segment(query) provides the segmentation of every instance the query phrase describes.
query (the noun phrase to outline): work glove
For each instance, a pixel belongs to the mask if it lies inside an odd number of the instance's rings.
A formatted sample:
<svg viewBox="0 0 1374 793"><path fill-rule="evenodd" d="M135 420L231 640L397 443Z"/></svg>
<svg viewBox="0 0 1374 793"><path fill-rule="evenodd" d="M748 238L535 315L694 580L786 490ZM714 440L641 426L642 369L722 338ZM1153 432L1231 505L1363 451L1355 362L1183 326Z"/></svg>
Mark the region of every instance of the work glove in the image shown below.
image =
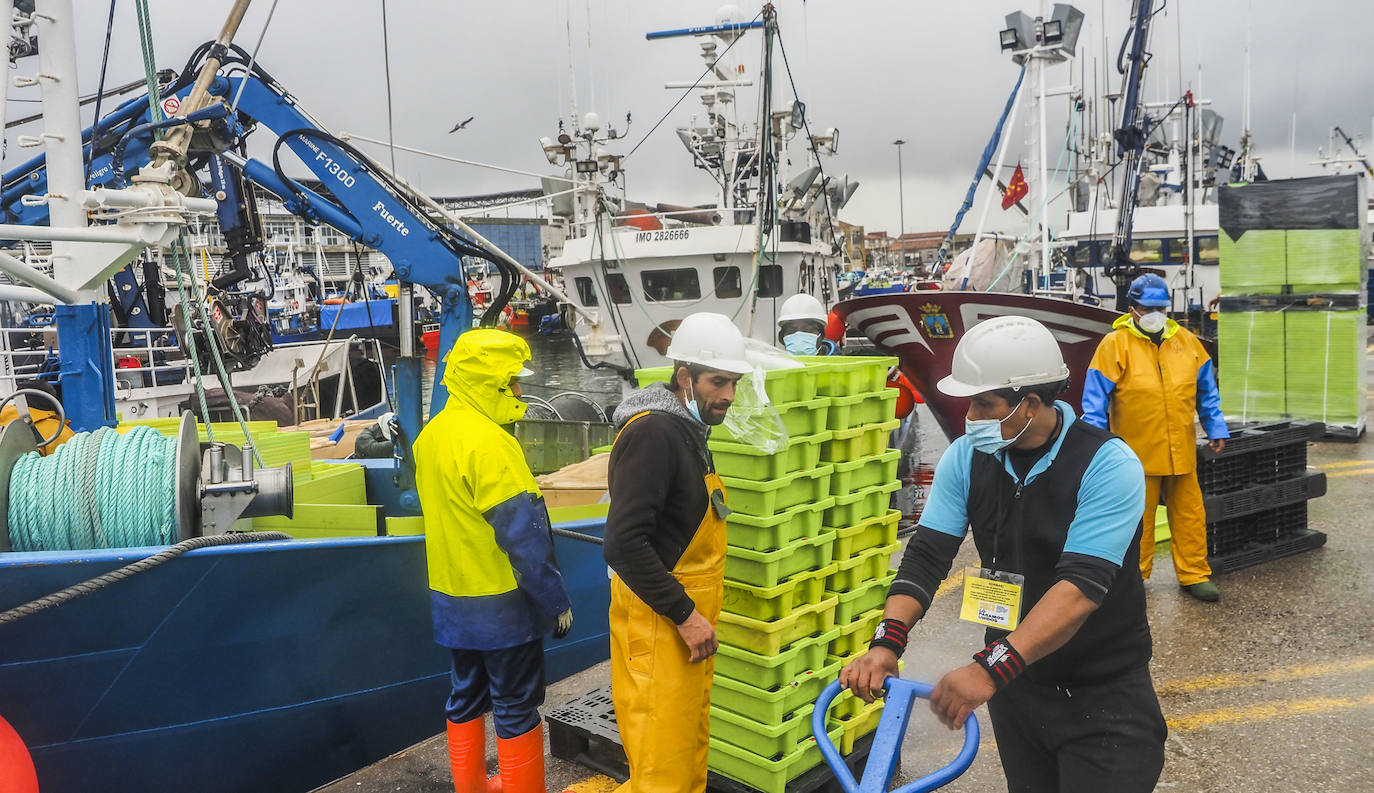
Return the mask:
<svg viewBox="0 0 1374 793"><path fill-rule="evenodd" d="M571 632L573 625L572 609L570 607L557 617L554 629L552 635L554 639L563 639Z"/></svg>

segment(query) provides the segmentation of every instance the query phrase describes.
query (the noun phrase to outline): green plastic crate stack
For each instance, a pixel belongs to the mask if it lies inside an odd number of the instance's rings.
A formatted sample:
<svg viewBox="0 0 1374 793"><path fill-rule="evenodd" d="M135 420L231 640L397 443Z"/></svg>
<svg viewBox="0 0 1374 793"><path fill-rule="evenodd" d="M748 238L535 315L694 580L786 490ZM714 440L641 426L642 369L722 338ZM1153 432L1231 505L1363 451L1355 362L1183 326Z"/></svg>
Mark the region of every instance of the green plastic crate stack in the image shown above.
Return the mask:
<svg viewBox="0 0 1374 793"><path fill-rule="evenodd" d="M1355 176L1336 176L1226 186L1220 192L1220 257L1222 297L1218 326L1218 366L1223 413L1241 422L1297 419L1324 421L1332 435L1356 437L1364 430L1367 388L1364 355L1370 244L1363 180Z"/></svg>

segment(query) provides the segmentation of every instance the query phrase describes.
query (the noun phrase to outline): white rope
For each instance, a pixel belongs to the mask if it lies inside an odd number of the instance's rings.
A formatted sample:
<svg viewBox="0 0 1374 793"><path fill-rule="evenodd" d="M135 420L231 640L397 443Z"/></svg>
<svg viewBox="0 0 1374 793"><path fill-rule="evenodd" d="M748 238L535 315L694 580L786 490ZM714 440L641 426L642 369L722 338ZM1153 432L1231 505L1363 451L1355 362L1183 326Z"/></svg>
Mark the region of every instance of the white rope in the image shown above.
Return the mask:
<svg viewBox="0 0 1374 793"><path fill-rule="evenodd" d="M266 20L250 57L245 76L241 82L230 107L229 115L234 115L241 96L251 74L259 51L272 20L277 6L277 0L273 0Z"/></svg>

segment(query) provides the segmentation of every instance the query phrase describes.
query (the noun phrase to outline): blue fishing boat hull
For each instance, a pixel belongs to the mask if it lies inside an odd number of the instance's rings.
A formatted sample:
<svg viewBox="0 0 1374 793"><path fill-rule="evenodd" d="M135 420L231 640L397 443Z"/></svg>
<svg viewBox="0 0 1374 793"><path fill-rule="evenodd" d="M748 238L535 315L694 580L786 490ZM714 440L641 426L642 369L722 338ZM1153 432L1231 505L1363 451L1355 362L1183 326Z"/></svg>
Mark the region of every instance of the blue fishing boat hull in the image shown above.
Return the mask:
<svg viewBox="0 0 1374 793"><path fill-rule="evenodd" d="M423 537L382 537L261 543L202 549L61 606L0 626L0 712L31 749L43 793L103 791L251 791L305 793L443 730L443 704L449 689L447 651L432 643ZM559 538L557 549L576 609L576 630L562 642L547 641L546 656L551 683L607 659L609 587L599 546ZM153 548L118 551L0 554L0 610L10 608L149 556ZM605 527L582 525L578 530L598 535Z"/></svg>

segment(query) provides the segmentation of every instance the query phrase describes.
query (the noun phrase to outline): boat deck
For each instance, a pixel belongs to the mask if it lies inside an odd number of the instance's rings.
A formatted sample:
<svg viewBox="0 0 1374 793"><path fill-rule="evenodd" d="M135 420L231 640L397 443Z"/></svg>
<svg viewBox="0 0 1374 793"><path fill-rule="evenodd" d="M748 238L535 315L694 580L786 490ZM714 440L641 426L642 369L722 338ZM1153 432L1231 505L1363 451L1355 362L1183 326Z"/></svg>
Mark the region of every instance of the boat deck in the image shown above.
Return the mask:
<svg viewBox="0 0 1374 793"><path fill-rule="evenodd" d="M1327 533L1325 547L1216 577L1223 599L1215 605L1196 602L1179 590L1165 544L1146 589L1155 650L1152 670L1170 732L1159 790L1224 790L1230 793L1268 793L1275 790L1368 790L1369 748L1374 732L1374 575L1374 441L1368 434L1357 443L1316 443L1309 447L1309 465L1328 474L1328 495L1310 502L1309 527ZM444 737L440 735L321 789L318 793L446 793L451 790ZM905 657L907 676L932 681L943 672L968 661L968 654L981 645L982 628L956 620L957 588L946 582ZM957 751L961 736L944 731L927 712L914 714L897 781L904 783L945 764ZM985 728L980 752L969 772L942 790L971 793L1006 789L984 707L977 712ZM615 781L551 757L547 769L549 791L575 790L587 793L614 790ZM601 664L550 687L545 712L609 682L609 664ZM973 543L966 543L954 571L974 561ZM495 746L488 753L494 771Z"/></svg>

